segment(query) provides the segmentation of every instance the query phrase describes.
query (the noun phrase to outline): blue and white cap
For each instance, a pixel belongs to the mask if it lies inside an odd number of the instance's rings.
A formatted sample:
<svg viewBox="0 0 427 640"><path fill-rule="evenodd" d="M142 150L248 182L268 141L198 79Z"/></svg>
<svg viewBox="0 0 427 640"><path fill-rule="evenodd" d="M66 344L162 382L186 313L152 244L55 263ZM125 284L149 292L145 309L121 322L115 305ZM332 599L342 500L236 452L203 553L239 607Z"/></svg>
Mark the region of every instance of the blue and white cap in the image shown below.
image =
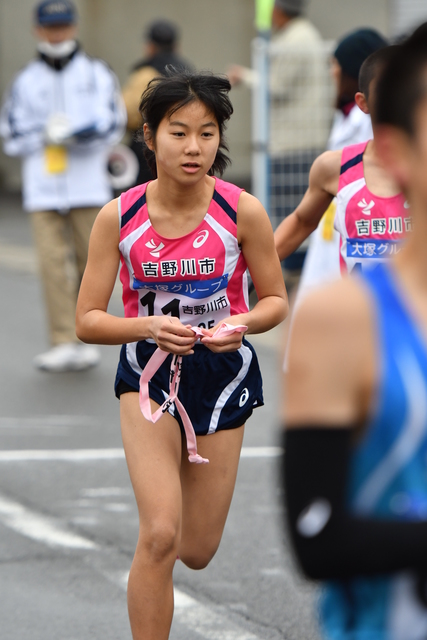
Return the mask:
<svg viewBox="0 0 427 640"><path fill-rule="evenodd" d="M36 7L35 14L35 21L39 26L60 25L69 25L74 24L77 20L77 13L74 4L69 0L45 0Z"/></svg>

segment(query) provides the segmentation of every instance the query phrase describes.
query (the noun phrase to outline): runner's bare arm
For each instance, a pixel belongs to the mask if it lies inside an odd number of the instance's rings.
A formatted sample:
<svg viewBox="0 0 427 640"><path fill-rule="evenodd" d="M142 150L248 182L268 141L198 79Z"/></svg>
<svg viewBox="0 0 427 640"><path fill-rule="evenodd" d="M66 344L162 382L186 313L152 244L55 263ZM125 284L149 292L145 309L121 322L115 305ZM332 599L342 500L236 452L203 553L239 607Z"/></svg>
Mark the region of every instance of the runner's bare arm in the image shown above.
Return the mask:
<svg viewBox="0 0 427 640"><path fill-rule="evenodd" d="M296 313L290 339L285 387L286 391L284 414L286 429L309 425L330 427L361 424L367 414L374 384L374 361L375 347L373 335L373 321L366 293L360 284L350 279L345 279L313 293L304 300Z"/></svg>
<svg viewBox="0 0 427 640"><path fill-rule="evenodd" d="M316 228L333 198L337 194L341 160L341 150L338 151L328 151L319 156L312 165L309 178L309 186L301 202L292 214L286 217L277 228L274 234L276 249L281 261L294 252L300 245Z"/></svg>
<svg viewBox="0 0 427 640"><path fill-rule="evenodd" d="M355 280L348 278L304 301L296 316L291 339L285 415L284 450L282 472L286 519L296 555L306 575L317 580L346 580L362 576L381 575L404 570L425 571L427 560L426 547L427 521L381 517L371 511L359 512L349 509L349 497L353 489L352 472L355 448L364 428L368 428L379 372L375 365L380 359L376 353L374 312L369 303L368 295Z"/></svg>
<svg viewBox="0 0 427 640"><path fill-rule="evenodd" d="M119 221L117 200L113 200L103 207L97 217L91 235L87 265L81 285L78 299L76 315L76 335L84 342L103 344L121 344L151 338L165 351L182 354L190 353L195 341L194 333L184 326L177 318L156 316L128 318L117 317L107 312L109 302L116 280L120 260L119 247Z"/></svg>
<svg viewBox="0 0 427 640"><path fill-rule="evenodd" d="M280 323L286 317L288 310L288 302L279 261L274 246L273 232L267 213L259 201L250 194L243 192L240 197L237 211L238 239L258 295L258 301L254 308L247 313L236 315L226 320L234 325L241 324L248 326L248 333L260 333L268 330ZM231 350L240 347L242 337L241 333L221 338L209 338L201 341L214 350Z"/></svg>

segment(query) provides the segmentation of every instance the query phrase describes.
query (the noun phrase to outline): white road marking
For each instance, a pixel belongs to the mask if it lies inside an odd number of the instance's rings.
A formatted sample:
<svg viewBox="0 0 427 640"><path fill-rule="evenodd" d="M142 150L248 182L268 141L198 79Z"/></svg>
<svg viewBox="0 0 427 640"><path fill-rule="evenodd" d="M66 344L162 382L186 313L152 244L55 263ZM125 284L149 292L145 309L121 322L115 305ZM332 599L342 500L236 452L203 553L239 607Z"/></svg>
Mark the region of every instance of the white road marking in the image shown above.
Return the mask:
<svg viewBox="0 0 427 640"><path fill-rule="evenodd" d="M42 461L57 461L80 462L88 462L100 460L111 460L124 459L124 452L122 448L111 448L109 449L84 449L68 450L64 449L56 450L20 450L0 451L0 462Z"/></svg>
<svg viewBox="0 0 427 640"><path fill-rule="evenodd" d="M47 427L80 427L96 426L101 423L99 418L93 416L77 415L71 415L64 414L60 415L54 415L23 417L0 417L0 429L33 429Z"/></svg>
<svg viewBox="0 0 427 640"><path fill-rule="evenodd" d="M68 450L64 449L54 450L6 450L0 451L0 462L54 461L83 462L124 459L124 452L122 448L110 448L108 449L80 449ZM268 458L280 456L283 450L279 447L243 447L241 453L241 458Z"/></svg>
<svg viewBox="0 0 427 640"><path fill-rule="evenodd" d="M123 513L128 512L132 510L132 506L128 504L122 503L109 503L104 505L102 508L105 511L115 513Z"/></svg>
<svg viewBox="0 0 427 640"><path fill-rule="evenodd" d="M277 457L282 455L283 451L282 447L272 446L264 447L243 447L241 451L241 458L264 458Z"/></svg>
<svg viewBox="0 0 427 640"><path fill-rule="evenodd" d="M258 636L241 628L223 614L201 603L195 599L181 591L175 588L174 593L175 602L174 621L189 628L193 632L199 633L201 637L207 640L218 640L219 636L223 640L259 640Z"/></svg>
<svg viewBox="0 0 427 640"><path fill-rule="evenodd" d="M59 547L80 550L99 550L99 546L92 541L67 530L64 526L56 522L54 518L50 518L37 513L17 502L0 495L0 523L24 536L51 547ZM236 640L260 640L258 636L242 628L228 617L221 607L209 607L175 587L174 592L175 606L174 623L184 627L198 634L205 640ZM116 583L126 591L129 572L116 572L114 576ZM110 580L114 575L103 572Z"/></svg>
<svg viewBox="0 0 427 640"><path fill-rule="evenodd" d="M52 547L61 547L86 550L98 548L96 544L90 540L68 531L62 526L54 521L54 519L36 513L19 503L0 495L0 522L4 525L22 535Z"/></svg>
<svg viewBox="0 0 427 640"><path fill-rule="evenodd" d="M98 487L96 488L86 488L81 490L80 493L83 496L89 498L97 498L117 496L130 496L134 494L130 488L118 487Z"/></svg>
<svg viewBox="0 0 427 640"><path fill-rule="evenodd" d="M185 626L193 632L199 633L202 639L209 640L240 640L259 640L259 637L250 632L246 631L230 620L224 615L201 603L196 599L175 587L174 590L174 622ZM116 576L117 583L125 590L127 590L128 572Z"/></svg>

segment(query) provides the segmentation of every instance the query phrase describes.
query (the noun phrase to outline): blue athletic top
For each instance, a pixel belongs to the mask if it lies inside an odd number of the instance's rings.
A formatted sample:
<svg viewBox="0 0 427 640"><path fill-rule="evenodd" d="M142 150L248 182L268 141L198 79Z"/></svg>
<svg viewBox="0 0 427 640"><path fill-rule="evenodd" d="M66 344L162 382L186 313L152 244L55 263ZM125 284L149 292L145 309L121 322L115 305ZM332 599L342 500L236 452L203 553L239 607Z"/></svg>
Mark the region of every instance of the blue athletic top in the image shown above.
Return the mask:
<svg viewBox="0 0 427 640"><path fill-rule="evenodd" d="M401 520L427 520L427 340L410 311L389 266L382 264L372 270L363 271L358 275L369 290L376 314L377 332L377 343L380 371L375 403L368 426L353 452L350 474L348 505L353 513L365 516ZM410 572L391 575L332 582L327 584L322 597L322 619L325 635L332 640L425 640L427 636L427 609L417 594L419 579Z"/></svg>

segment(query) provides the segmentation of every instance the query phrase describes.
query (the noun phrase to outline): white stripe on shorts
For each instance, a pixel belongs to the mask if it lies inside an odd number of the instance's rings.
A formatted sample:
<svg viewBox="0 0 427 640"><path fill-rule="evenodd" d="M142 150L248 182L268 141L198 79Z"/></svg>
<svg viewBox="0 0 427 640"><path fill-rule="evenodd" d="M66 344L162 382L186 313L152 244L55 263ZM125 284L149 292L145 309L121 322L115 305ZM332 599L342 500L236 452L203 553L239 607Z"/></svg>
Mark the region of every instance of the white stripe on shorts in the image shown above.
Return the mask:
<svg viewBox="0 0 427 640"><path fill-rule="evenodd" d="M246 345L242 345L238 351L241 356L243 361L242 366L237 376L224 388L217 401L211 417L209 428L207 433L210 434L214 433L217 429L221 413L223 408L234 391L246 376L250 366L252 358L252 351Z"/></svg>

